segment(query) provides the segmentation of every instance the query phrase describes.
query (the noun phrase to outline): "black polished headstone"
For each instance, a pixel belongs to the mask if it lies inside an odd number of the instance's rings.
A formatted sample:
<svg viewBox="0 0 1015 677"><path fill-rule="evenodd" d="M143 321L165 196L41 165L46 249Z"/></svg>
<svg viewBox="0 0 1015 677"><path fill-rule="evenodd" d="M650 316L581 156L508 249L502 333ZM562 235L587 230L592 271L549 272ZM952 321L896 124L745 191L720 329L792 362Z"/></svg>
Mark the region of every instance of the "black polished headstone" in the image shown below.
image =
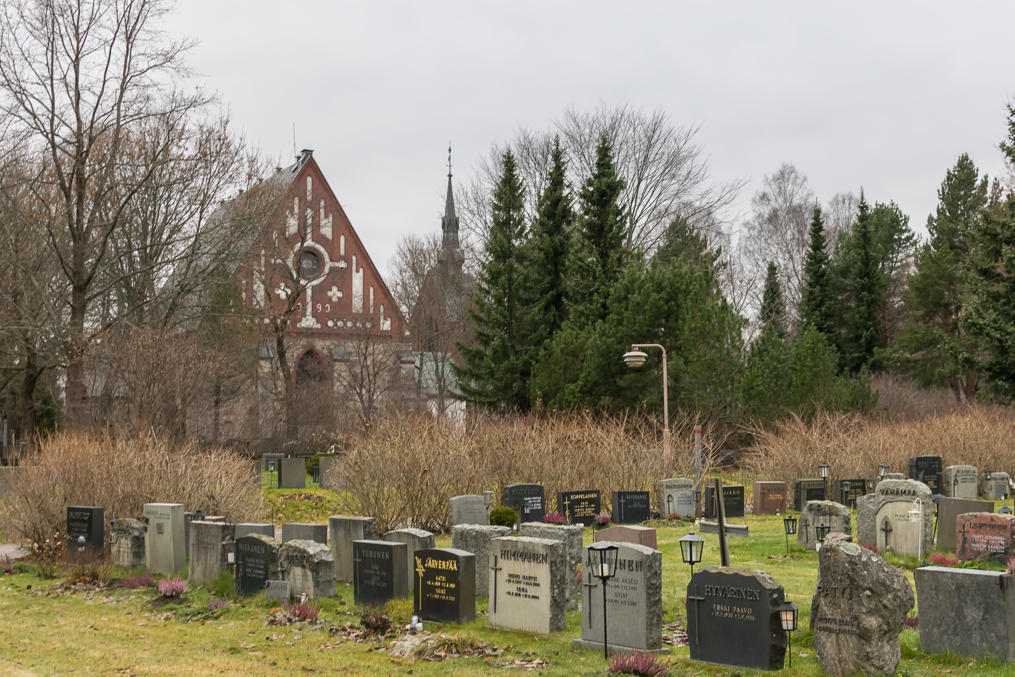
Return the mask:
<svg viewBox="0 0 1015 677"><path fill-rule="evenodd" d="M614 491L612 495L612 512L611 521L616 524L636 524L650 519L650 494L646 491Z"/></svg>
<svg viewBox="0 0 1015 677"><path fill-rule="evenodd" d="M557 508L568 524L580 524L584 526L591 526L594 522L596 517L601 511L601 496L599 490L587 490L585 491L566 491L557 493Z"/></svg>
<svg viewBox="0 0 1015 677"><path fill-rule="evenodd" d="M744 506L745 498L744 485L724 485L722 488L726 517L743 517L745 512ZM704 516L709 519L714 519L717 517L716 512L716 506L714 497L715 491L714 486L705 485L705 492Z"/></svg>
<svg viewBox="0 0 1015 677"><path fill-rule="evenodd" d="M835 489L834 494L836 502L851 508L855 508L857 500L862 497L873 491L873 482L863 478L847 479L835 480Z"/></svg>
<svg viewBox="0 0 1015 677"><path fill-rule="evenodd" d="M371 540L354 540L353 545L353 564L354 600L356 604L382 606L391 599L406 597L408 593L407 568L406 562L407 552L407 545L403 542Z"/></svg>
<svg viewBox="0 0 1015 677"><path fill-rule="evenodd" d="M264 591L273 569L272 560L276 555L270 542L256 536L247 536L236 539L234 555L235 563L235 578L236 594L242 596L249 596L256 595Z"/></svg>
<svg viewBox="0 0 1015 677"><path fill-rule="evenodd" d="M104 508L91 506L67 506L67 527L66 527L68 539L67 546L69 553L86 553L93 554L102 552L104 548Z"/></svg>
<svg viewBox="0 0 1015 677"><path fill-rule="evenodd" d="M512 484L504 487L502 504L511 508L519 515L519 522L542 522L545 515L545 500L544 487L539 484Z"/></svg>
<svg viewBox="0 0 1015 677"><path fill-rule="evenodd" d="M429 548L416 551L414 555L414 612L424 620L459 623L469 622L475 618L475 579L476 555L462 550L447 548Z"/></svg>
<svg viewBox="0 0 1015 677"><path fill-rule="evenodd" d="M943 462L941 456L935 455L912 456L909 461L909 477L925 484L930 488L932 495L942 493Z"/></svg>
<svg viewBox="0 0 1015 677"><path fill-rule="evenodd" d="M818 478L805 478L794 481L794 510L801 511L808 502L814 500L826 500L826 484L824 479Z"/></svg>

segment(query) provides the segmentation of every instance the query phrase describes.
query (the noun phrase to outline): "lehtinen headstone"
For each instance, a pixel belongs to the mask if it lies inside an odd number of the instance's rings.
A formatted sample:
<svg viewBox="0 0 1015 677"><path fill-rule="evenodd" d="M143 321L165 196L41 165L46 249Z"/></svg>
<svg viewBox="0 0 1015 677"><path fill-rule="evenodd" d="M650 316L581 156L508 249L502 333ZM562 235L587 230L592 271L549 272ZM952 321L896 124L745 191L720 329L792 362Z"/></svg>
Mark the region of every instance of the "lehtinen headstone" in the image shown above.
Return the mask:
<svg viewBox="0 0 1015 677"><path fill-rule="evenodd" d="M618 543L617 573L606 584L606 639L611 650L622 652L657 652L663 650L661 637L662 617L662 554L657 550L632 543ZM583 582L581 645L601 648L603 644L603 592L601 580L589 574Z"/></svg>
<svg viewBox="0 0 1015 677"><path fill-rule="evenodd" d="M753 514L777 514L783 512L786 508L788 496L786 483L778 481L755 481L753 485Z"/></svg>
<svg viewBox="0 0 1015 677"><path fill-rule="evenodd" d="M333 553L337 581L352 582L354 573L353 560L353 542L357 540L372 540L376 538L376 520L372 517L336 515L329 517L328 528L330 545Z"/></svg>
<svg viewBox="0 0 1015 677"><path fill-rule="evenodd" d="M259 594L265 590L267 580L275 580L279 579L278 554L279 546L277 542L266 536L256 534L237 538L235 544L235 577L236 593L241 596L251 596Z"/></svg>
<svg viewBox="0 0 1015 677"><path fill-rule="evenodd" d="M954 552L956 548L957 517L962 514L971 513L989 513L993 511L993 501L940 497L937 504L937 549L947 552Z"/></svg>
<svg viewBox="0 0 1015 677"><path fill-rule="evenodd" d="M119 518L114 520L110 526L110 547L111 555L110 560L112 565L129 569L145 566L145 535L146 527L141 521L131 518Z"/></svg>
<svg viewBox="0 0 1015 677"><path fill-rule="evenodd" d="M880 552L890 551L900 556L926 557L932 544L933 532L933 503L929 487L915 480L883 480L878 484L872 499L866 498L858 503L857 516L858 541L865 545L873 545Z"/></svg>
<svg viewBox="0 0 1015 677"><path fill-rule="evenodd" d="M784 589L766 572L743 569L722 568L711 566L694 573L687 587L686 598L687 633L691 659L721 664L763 669L782 669L786 648L786 635L782 628L776 609L784 600Z"/></svg>
<svg viewBox="0 0 1015 677"><path fill-rule="evenodd" d="M538 523L524 523L519 526L519 536L557 540L563 544L567 569L566 575L567 583L567 610L573 610L578 608L578 567L582 561L583 553L582 545L583 537L582 527L578 525L562 525Z"/></svg>
<svg viewBox="0 0 1015 677"><path fill-rule="evenodd" d="M801 511L807 502L814 500L826 500L826 483L824 479L818 478L805 478L794 481L794 510Z"/></svg>
<svg viewBox="0 0 1015 677"><path fill-rule="evenodd" d="M988 513L966 513L956 517L956 556L962 561L1001 558L1014 551L1013 542L1015 535L1015 515Z"/></svg>
<svg viewBox="0 0 1015 677"><path fill-rule="evenodd" d="M278 557L279 569L283 579L291 582L293 595L298 597L305 594L310 598L330 597L335 596L337 591L333 553L326 545L313 540L297 539L283 544L280 548Z"/></svg>
<svg viewBox="0 0 1015 677"><path fill-rule="evenodd" d="M169 575L185 569L186 547L184 533L183 504L159 503L148 503L143 505L143 514L147 524L146 538L145 543L147 568L154 573Z"/></svg>
<svg viewBox="0 0 1015 677"><path fill-rule="evenodd" d="M433 533L425 530L413 528L406 528L389 531L381 539L385 541L405 543L407 547L406 554L406 575L410 592L413 588L414 554L418 550L435 548L435 537Z"/></svg>
<svg viewBox="0 0 1015 677"><path fill-rule="evenodd" d="M544 487L539 484L513 484L504 487L503 494L503 505L510 507L518 514L520 522L542 522L545 515L545 500Z"/></svg>
<svg viewBox="0 0 1015 677"><path fill-rule="evenodd" d="M354 542L354 600L356 604L382 606L389 600L406 597L408 593L408 585L406 561L407 552L405 543L373 540L359 540Z"/></svg>
<svg viewBox="0 0 1015 677"><path fill-rule="evenodd" d="M280 463L279 478L279 483L278 487L281 489L301 489L306 487L306 465L305 460L301 457L286 457L281 459Z"/></svg>
<svg viewBox="0 0 1015 677"><path fill-rule="evenodd" d="M695 517L695 509L694 486L693 480L686 478L669 478L659 482L657 486L657 493L658 509L663 516L668 518L674 515Z"/></svg>
<svg viewBox="0 0 1015 677"><path fill-rule="evenodd" d="M490 626L544 634L565 629L566 622L565 611L566 603L567 569L563 543L554 540L526 537L504 537L493 540L490 566L488 616Z"/></svg>
<svg viewBox="0 0 1015 677"><path fill-rule="evenodd" d="M942 490L943 495L951 498L978 499L978 471L975 466L967 465L953 465L945 468L943 473Z"/></svg>
<svg viewBox="0 0 1015 677"><path fill-rule="evenodd" d="M744 485L722 485L725 515L727 517L744 517L745 498ZM709 519L717 518L714 486L706 485L704 499L704 516Z"/></svg>
<svg viewBox="0 0 1015 677"><path fill-rule="evenodd" d="M413 586L414 612L426 621L465 623L475 619L475 575L476 557L470 552L449 548L429 548L417 550L413 557Z"/></svg>
<svg viewBox="0 0 1015 677"><path fill-rule="evenodd" d="M198 520L191 522L188 548L189 555L188 562L188 580L195 584L205 584L216 580L226 568L226 564L223 560L223 543L228 539L233 539L233 530L232 525L219 522L209 522Z"/></svg>
<svg viewBox="0 0 1015 677"><path fill-rule="evenodd" d="M909 478L926 484L933 494L938 494L942 493L942 483L943 465L942 458L937 455L923 455L911 457L909 461Z"/></svg>
<svg viewBox="0 0 1015 677"><path fill-rule="evenodd" d="M473 553L476 557L476 564L475 571L476 579L475 588L478 594L484 593L488 590L490 556L493 539L507 536L511 534L511 528L503 526L484 525L455 525L451 530L453 548Z"/></svg>
<svg viewBox="0 0 1015 677"><path fill-rule="evenodd" d="M612 496L612 509L611 522L619 524L637 524L650 518L650 494L646 491L613 491Z"/></svg>
<svg viewBox="0 0 1015 677"><path fill-rule="evenodd" d="M981 474L980 490L983 497L992 500L999 500L1006 499L1009 494L1009 474L1006 472L992 471L984 470Z"/></svg>
<svg viewBox="0 0 1015 677"><path fill-rule="evenodd" d="M828 527L828 533L843 533L851 536L852 532L851 512L847 507L835 502L823 501L808 501L801 512L798 524L797 542L808 550L815 550L817 542L817 527Z"/></svg>
<svg viewBox="0 0 1015 677"><path fill-rule="evenodd" d="M460 495L448 499L448 526L452 527L459 524L468 524L489 525L489 516L490 510L483 495Z"/></svg>
<svg viewBox="0 0 1015 677"><path fill-rule="evenodd" d="M557 493L557 509L564 518L566 523L587 526L594 524L595 518L601 511L601 499L599 490L584 490L580 491L566 491Z"/></svg>
<svg viewBox="0 0 1015 677"><path fill-rule="evenodd" d="M87 506L67 506L66 528L68 539L67 544L68 552L72 558L87 556L101 555L104 550L104 511L103 507Z"/></svg>

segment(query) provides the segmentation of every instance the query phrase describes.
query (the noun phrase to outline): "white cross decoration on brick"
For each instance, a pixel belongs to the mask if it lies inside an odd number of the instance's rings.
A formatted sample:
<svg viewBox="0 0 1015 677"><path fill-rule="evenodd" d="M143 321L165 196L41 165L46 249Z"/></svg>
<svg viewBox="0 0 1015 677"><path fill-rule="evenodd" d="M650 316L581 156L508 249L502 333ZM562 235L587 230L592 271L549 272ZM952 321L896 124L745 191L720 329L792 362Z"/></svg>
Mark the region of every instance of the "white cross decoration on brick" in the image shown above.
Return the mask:
<svg viewBox="0 0 1015 677"><path fill-rule="evenodd" d="M281 299L285 299L290 292L289 288L282 282L275 291L275 292Z"/></svg>
<svg viewBox="0 0 1015 677"><path fill-rule="evenodd" d="M338 289L337 285L332 285L331 289L325 294L331 299L332 303L337 303L339 299L343 296L342 292Z"/></svg>

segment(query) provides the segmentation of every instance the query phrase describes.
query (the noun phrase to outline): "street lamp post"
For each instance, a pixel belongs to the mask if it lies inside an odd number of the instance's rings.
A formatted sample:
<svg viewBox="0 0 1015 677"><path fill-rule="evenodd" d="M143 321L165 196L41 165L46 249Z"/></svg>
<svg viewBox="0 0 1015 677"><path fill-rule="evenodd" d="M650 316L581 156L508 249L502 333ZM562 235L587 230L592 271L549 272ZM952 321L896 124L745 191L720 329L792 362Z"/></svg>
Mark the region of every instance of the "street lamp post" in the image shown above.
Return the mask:
<svg viewBox="0 0 1015 677"><path fill-rule="evenodd" d="M671 461L670 436L668 409L668 361L665 348L659 344L631 344L631 350L623 355L623 359L629 368L639 368L644 365L648 355L640 349L647 348L657 348L661 350L662 356L663 400L663 416L664 420L663 437L663 457L664 465L668 468Z"/></svg>

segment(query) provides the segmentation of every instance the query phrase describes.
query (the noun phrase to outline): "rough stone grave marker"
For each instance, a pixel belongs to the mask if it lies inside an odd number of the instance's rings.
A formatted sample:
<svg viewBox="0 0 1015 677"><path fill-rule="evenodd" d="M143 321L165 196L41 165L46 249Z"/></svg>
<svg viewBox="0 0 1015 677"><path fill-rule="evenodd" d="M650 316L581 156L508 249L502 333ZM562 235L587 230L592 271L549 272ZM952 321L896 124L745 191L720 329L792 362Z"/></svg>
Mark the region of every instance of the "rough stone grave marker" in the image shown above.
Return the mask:
<svg viewBox="0 0 1015 677"><path fill-rule="evenodd" d="M655 549L657 545L657 536L656 529L639 525L615 525L594 532L594 541L605 541L621 543L632 543Z"/></svg>
<svg viewBox="0 0 1015 677"><path fill-rule="evenodd" d="M636 524L647 520L651 517L650 504L650 494L646 491L613 491L612 496L612 509L611 522L618 524Z"/></svg>
<svg viewBox="0 0 1015 677"><path fill-rule="evenodd" d="M414 554L418 550L435 548L435 537L433 533L425 530L413 528L406 528L389 531L381 539L385 541L405 543L407 547L406 556L406 577L409 587L409 591L413 591L413 583L415 579L413 575L414 567Z"/></svg>
<svg viewBox="0 0 1015 677"><path fill-rule="evenodd" d="M333 552L324 544L312 540L296 539L281 545L278 556L279 568L282 578L292 583L292 595L299 597L305 594L310 598L334 597L337 593Z"/></svg>
<svg viewBox="0 0 1015 677"><path fill-rule="evenodd" d="M281 542L285 543L292 540L310 540L327 545L328 539L328 524L298 523L283 523L281 530Z"/></svg>
<svg viewBox="0 0 1015 677"><path fill-rule="evenodd" d="M781 626L776 609L784 600L784 589L766 572L743 569L708 567L694 574L687 587L686 600L687 633L691 659L713 663L763 669L782 669L786 650L786 635Z"/></svg>
<svg viewBox="0 0 1015 677"><path fill-rule="evenodd" d="M989 513L993 511L993 502L973 499L965 499L940 497L937 504L937 549L948 552L956 552L957 517L962 514L969 513Z"/></svg>
<svg viewBox="0 0 1015 677"><path fill-rule="evenodd" d="M448 502L449 527L461 524L468 524L489 525L489 517L490 509L483 495L461 495L450 498Z"/></svg>
<svg viewBox="0 0 1015 677"><path fill-rule="evenodd" d="M512 508L519 516L520 522L542 522L545 515L545 500L544 487L539 484L513 484L504 487L503 494L503 505Z"/></svg>
<svg viewBox="0 0 1015 677"><path fill-rule="evenodd" d="M1014 551L1013 542L1015 535L1015 515L1009 515L990 513L966 513L956 517L956 555L961 561L1000 558Z"/></svg>
<svg viewBox="0 0 1015 677"><path fill-rule="evenodd" d="M633 543L619 543L616 575L606 583L606 633L610 650L623 652L663 652L661 635L662 621L662 554L658 550ZM601 580L590 575L583 583L581 640L576 640L581 646L602 648L603 643L603 593Z"/></svg>
<svg viewBox="0 0 1015 677"><path fill-rule="evenodd" d="M476 557L475 573L476 577L475 588L478 594L488 591L490 553L491 553L493 539L507 536L511 534L511 529L505 526L479 525L457 525L451 528L453 548L473 553Z"/></svg>
<svg viewBox="0 0 1015 677"><path fill-rule="evenodd" d="M449 548L428 548L415 551L413 558L413 588L414 612L427 621L462 623L471 622L475 617L475 574L476 558L474 554L461 550Z"/></svg>
<svg viewBox="0 0 1015 677"><path fill-rule="evenodd" d="M562 542L564 549L565 559L567 566L566 578L567 582L567 610L573 610L578 608L579 595L578 588L578 568L583 560L583 551L582 544L583 534L581 525L561 525L537 523L524 523L519 526L519 536L548 539Z"/></svg>
<svg viewBox="0 0 1015 677"><path fill-rule="evenodd" d="M354 579L354 599L356 604L382 606L389 600L406 597L408 593L408 585L406 560L407 556L407 547L405 543L373 540L358 540L353 543L355 572Z"/></svg>
<svg viewBox="0 0 1015 677"><path fill-rule="evenodd" d="M933 536L933 503L929 488L924 484L915 480L906 479L902 480L884 480L878 484L875 493L861 500L857 507L857 522L858 540L861 544L875 546L879 552L890 551L901 556L925 557L930 550Z"/></svg>
<svg viewBox="0 0 1015 677"><path fill-rule="evenodd" d="M777 514L785 511L788 497L787 486L785 482L775 481L755 481L753 485L753 514Z"/></svg>
<svg viewBox="0 0 1015 677"><path fill-rule="evenodd" d="M826 501L826 484L824 479L818 478L805 478L794 481L794 510L798 511L802 511L807 502L815 500Z"/></svg>
<svg viewBox="0 0 1015 677"><path fill-rule="evenodd" d="M101 556L104 551L104 508L95 506L67 506L66 529L68 538L67 545L68 553L72 558Z"/></svg>
<svg viewBox="0 0 1015 677"><path fill-rule="evenodd" d="M237 595L244 596L251 596L259 594L265 590L266 581L279 578L278 555L279 544L270 538L260 535L251 535L237 538L235 544L235 582Z"/></svg>
<svg viewBox="0 0 1015 677"><path fill-rule="evenodd" d="M278 487L280 489L302 489L306 487L306 465L305 460L301 457L285 457L281 459L280 464Z"/></svg>
<svg viewBox="0 0 1015 677"><path fill-rule="evenodd" d="M984 470L981 474L980 490L983 497L990 500L1002 500L1007 498L1009 494L1009 474L1005 472L994 471L990 472L990 478L987 479L987 470Z"/></svg>
<svg viewBox="0 0 1015 677"><path fill-rule="evenodd" d="M114 520L110 526L110 547L111 555L110 560L112 565L129 569L145 566L145 535L146 527L141 521L131 518L119 518Z"/></svg>
<svg viewBox="0 0 1015 677"><path fill-rule="evenodd" d="M845 506L836 502L820 500L822 501L808 501L800 515L797 536L797 542L807 550L816 550L817 539L816 526L829 526L829 534L836 533L852 534L852 524L850 510Z"/></svg>
<svg viewBox="0 0 1015 677"><path fill-rule="evenodd" d="M744 485L723 485L722 488L726 517L743 517L745 504ZM705 485L704 510L704 516L708 519L712 519L716 518L715 486L710 485Z"/></svg>
<svg viewBox="0 0 1015 677"><path fill-rule="evenodd" d="M354 573L353 560L353 542L357 540L372 540L376 538L376 520L372 517L336 515L329 517L328 528L330 545L333 553L337 581L352 582Z"/></svg>
<svg viewBox="0 0 1015 677"><path fill-rule="evenodd" d="M562 543L554 540L528 537L502 537L493 540L490 566L488 619L490 626L545 634L565 629L565 615L567 578L565 553Z"/></svg>
<svg viewBox="0 0 1015 677"><path fill-rule="evenodd" d="M669 478L659 482L657 486L657 496L659 513L665 517L672 515L687 516L695 516L695 509L694 486L693 480L686 478Z"/></svg>
<svg viewBox="0 0 1015 677"><path fill-rule="evenodd" d="M943 473L942 488L942 495L953 498L978 499L978 471L975 466L967 465L953 465L945 468Z"/></svg>
<svg viewBox="0 0 1015 677"><path fill-rule="evenodd" d="M834 493L835 501L851 508L855 508L858 500L867 494L868 488L872 483L866 479L862 478L836 480L834 487Z"/></svg>
<svg viewBox="0 0 1015 677"><path fill-rule="evenodd" d="M196 584L202 584L211 582L217 579L224 570L223 553L223 542L234 537L232 525L218 522L196 521L191 522L190 535L188 546L188 580Z"/></svg>
<svg viewBox="0 0 1015 677"><path fill-rule="evenodd" d="M594 524L595 518L601 511L601 496L599 490L585 490L583 491L566 491L557 493L557 509L568 524L580 524L584 526L590 526Z"/></svg>
<svg viewBox="0 0 1015 677"><path fill-rule="evenodd" d="M924 455L911 457L909 461L909 478L921 482L927 485L930 490L932 495L942 493L942 485L943 465L942 458L937 455Z"/></svg>
<svg viewBox="0 0 1015 677"><path fill-rule="evenodd" d="M151 572L169 575L185 569L186 546L184 534L183 504L157 503L149 503L143 505L143 514L147 524L147 530L145 535L146 565Z"/></svg>

